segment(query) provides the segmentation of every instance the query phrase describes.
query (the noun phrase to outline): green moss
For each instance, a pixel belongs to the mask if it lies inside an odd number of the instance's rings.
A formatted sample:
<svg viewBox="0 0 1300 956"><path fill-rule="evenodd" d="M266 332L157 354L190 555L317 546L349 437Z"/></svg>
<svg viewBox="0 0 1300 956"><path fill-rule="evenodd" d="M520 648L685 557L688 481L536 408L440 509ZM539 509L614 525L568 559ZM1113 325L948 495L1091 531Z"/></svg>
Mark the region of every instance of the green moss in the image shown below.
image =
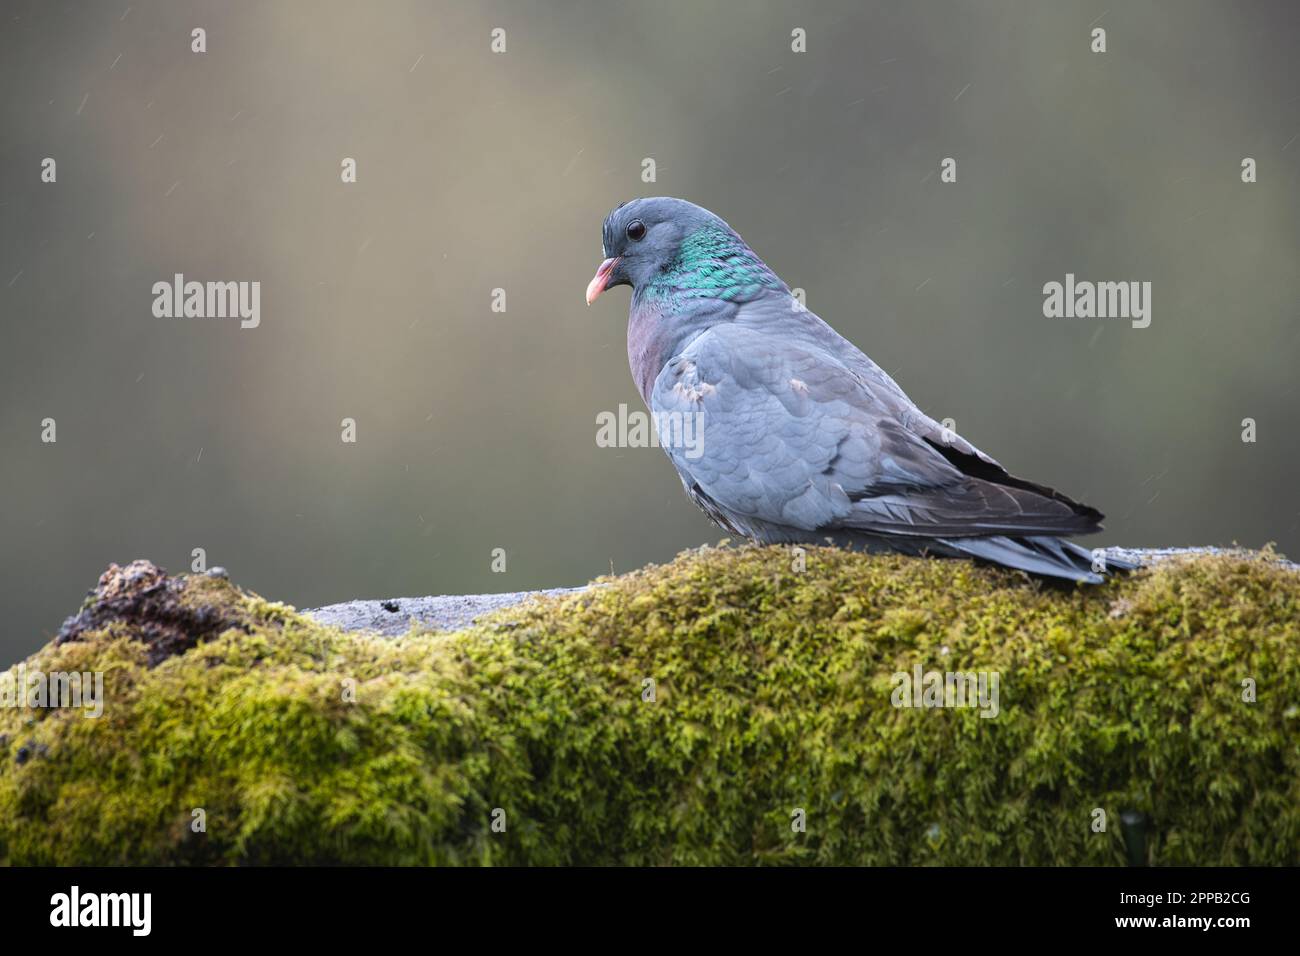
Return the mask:
<svg viewBox="0 0 1300 956"><path fill-rule="evenodd" d="M1124 863L1119 811L1132 808L1148 815L1150 859L1159 864L1296 864L1300 853L1300 575L1263 557L1216 557L1173 563L1098 587L1043 588L1013 573L966 564L809 549L803 573L779 547L695 551L569 598L514 608L464 632L385 639L327 629L216 578L184 578L175 592L201 619L233 622L195 647L152 662L140 621L129 616L37 652L27 669L104 672L107 702L98 720L69 709L0 709L0 859L12 863L280 863L985 864ZM975 709L894 707L892 673L924 669L999 673L1000 714L984 720ZM206 833L191 832L192 809L206 811ZM1095 807L1107 812L1106 833L1092 832ZM1257 702L1242 701L1244 678L1256 681ZM806 833L791 830L794 809L806 811ZM492 832L493 809L504 809L506 832ZM655 680L655 701L642 700L645 679Z"/></svg>

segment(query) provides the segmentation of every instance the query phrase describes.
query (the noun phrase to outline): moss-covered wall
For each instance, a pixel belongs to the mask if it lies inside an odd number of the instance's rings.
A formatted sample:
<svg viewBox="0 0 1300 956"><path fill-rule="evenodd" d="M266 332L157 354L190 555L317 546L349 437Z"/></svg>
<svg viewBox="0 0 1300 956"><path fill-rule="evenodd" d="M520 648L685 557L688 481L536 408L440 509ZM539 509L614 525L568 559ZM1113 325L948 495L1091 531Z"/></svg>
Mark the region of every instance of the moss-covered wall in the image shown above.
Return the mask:
<svg viewBox="0 0 1300 956"><path fill-rule="evenodd" d="M0 708L0 859L10 863L390 863L875 864L1124 863L1120 810L1146 813L1150 860L1157 864L1300 863L1300 574L1263 557L1213 557L1164 565L1099 587L1045 588L1017 574L966 564L808 549L804 571L784 548L695 551L569 598L510 609L467 631L386 639L328 629L213 577L166 578L143 565L112 570L61 638L23 663L27 671L103 672L106 701L98 719L73 709ZM998 716L981 718L979 708L896 707L894 673L923 669L997 674Z"/></svg>

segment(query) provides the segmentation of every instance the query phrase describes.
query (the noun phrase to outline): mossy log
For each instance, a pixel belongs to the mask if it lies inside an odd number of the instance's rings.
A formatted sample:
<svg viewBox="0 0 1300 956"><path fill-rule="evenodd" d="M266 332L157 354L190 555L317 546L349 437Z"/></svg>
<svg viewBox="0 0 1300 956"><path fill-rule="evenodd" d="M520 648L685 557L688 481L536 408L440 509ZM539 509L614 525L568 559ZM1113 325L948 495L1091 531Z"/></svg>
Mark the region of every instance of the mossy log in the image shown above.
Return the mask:
<svg viewBox="0 0 1300 956"><path fill-rule="evenodd" d="M20 674L103 674L102 714L11 699L0 711L0 861L12 864L1124 864L1123 812L1144 815L1146 859L1154 864L1295 864L1300 862L1300 573L1266 552L1177 558L1094 587L1047 586L1012 572L960 562L863 555L826 548L705 548L575 593L526 601L449 633L414 626L396 638L332 627L210 575L170 577L146 562L111 568L56 640L8 672L11 692ZM938 706L900 691L902 674L996 674L997 706Z"/></svg>

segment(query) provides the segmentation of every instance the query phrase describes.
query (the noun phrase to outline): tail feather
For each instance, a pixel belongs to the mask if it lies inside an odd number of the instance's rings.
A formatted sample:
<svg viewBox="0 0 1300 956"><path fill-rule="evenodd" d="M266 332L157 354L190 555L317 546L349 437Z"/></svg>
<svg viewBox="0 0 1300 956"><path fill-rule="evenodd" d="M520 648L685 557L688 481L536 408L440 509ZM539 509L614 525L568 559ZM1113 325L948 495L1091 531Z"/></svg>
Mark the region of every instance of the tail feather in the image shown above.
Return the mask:
<svg viewBox="0 0 1300 956"><path fill-rule="evenodd" d="M1108 558L1096 563L1092 552L1071 542L1051 536L991 536L937 539L942 545L966 556L1039 575L1092 584L1103 583L1105 572L1117 570L1132 570L1134 565L1126 561Z"/></svg>

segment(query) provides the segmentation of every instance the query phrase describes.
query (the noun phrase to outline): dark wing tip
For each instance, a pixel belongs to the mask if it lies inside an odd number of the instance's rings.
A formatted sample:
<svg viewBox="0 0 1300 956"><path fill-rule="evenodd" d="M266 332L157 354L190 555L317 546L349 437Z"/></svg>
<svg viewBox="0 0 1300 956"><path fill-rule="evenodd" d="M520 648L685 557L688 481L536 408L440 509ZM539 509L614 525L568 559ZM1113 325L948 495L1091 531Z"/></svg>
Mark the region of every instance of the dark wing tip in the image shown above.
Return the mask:
<svg viewBox="0 0 1300 956"><path fill-rule="evenodd" d="M1088 533L1101 530L1101 524L1105 515L1097 509L1077 501L1051 487L1011 475L1003 468L974 455L966 454L952 447L924 438L926 442L952 464L968 476L994 484L1031 492L1068 506L1079 519L1078 533Z"/></svg>

